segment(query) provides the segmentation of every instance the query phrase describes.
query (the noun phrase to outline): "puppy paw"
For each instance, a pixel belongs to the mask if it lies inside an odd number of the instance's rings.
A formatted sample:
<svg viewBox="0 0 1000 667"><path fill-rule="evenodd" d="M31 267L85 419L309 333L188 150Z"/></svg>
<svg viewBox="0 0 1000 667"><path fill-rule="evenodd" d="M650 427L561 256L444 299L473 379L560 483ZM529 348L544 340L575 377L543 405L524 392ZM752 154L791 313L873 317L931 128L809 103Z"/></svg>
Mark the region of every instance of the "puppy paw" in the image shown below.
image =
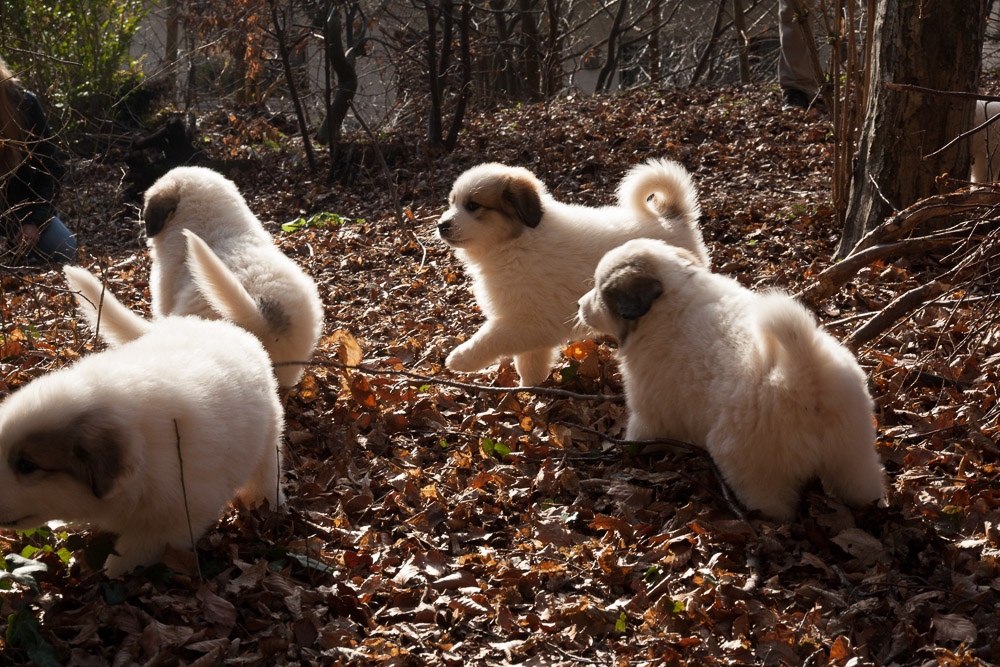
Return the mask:
<svg viewBox="0 0 1000 667"><path fill-rule="evenodd" d="M453 350L448 356L445 363L448 368L453 371L467 373L479 370L488 364L480 362L470 342L466 342Z"/></svg>

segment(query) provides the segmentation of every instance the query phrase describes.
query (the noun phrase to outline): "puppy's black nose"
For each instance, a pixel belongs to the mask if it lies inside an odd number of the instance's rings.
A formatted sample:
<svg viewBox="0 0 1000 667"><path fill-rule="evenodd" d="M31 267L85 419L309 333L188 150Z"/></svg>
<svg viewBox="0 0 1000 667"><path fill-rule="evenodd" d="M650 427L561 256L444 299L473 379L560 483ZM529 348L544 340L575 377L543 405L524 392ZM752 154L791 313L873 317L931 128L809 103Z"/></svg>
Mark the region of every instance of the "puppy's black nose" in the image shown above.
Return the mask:
<svg viewBox="0 0 1000 667"><path fill-rule="evenodd" d="M443 220L438 222L437 229L439 234L443 236L447 234L451 227L451 220Z"/></svg>

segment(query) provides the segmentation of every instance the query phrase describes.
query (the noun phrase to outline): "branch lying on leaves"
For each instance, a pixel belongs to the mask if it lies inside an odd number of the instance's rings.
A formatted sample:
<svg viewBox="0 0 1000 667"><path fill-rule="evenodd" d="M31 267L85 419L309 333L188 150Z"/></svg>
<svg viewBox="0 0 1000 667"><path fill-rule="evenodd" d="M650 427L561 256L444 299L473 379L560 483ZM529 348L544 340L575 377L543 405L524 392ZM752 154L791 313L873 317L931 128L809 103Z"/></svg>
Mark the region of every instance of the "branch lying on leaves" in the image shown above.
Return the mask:
<svg viewBox="0 0 1000 667"><path fill-rule="evenodd" d="M888 329L900 319L939 297L954 287L980 274L986 262L1000 254L996 236L990 236L992 242L980 245L977 250L967 255L955 266L944 273L937 279L914 288L899 296L886 306L863 325L851 333L843 343L854 351Z"/></svg>
<svg viewBox="0 0 1000 667"><path fill-rule="evenodd" d="M860 239L851 252L852 255L878 244L897 240L921 226L937 218L951 219L955 215L979 209L991 209L1000 205L1000 189L986 186L970 190L928 197L891 216Z"/></svg>
<svg viewBox="0 0 1000 667"><path fill-rule="evenodd" d="M1000 205L1000 189L978 188L973 190L929 197L895 214L866 234L843 260L829 267L818 275L813 283L796 295L807 303L813 305L833 294L854 277L861 269L877 260L921 253L944 248L966 241L975 228L976 221L995 214L994 208ZM903 240L904 236L936 219L952 222L957 214L980 211L976 218L940 232Z"/></svg>
<svg viewBox="0 0 1000 667"><path fill-rule="evenodd" d="M519 393L530 393L545 396L577 400L619 402L624 402L625 396L618 394L582 394L562 389L533 386L504 387L486 386L469 383L457 382L411 372L392 369L380 369L362 365L353 365L331 360L315 360L307 362L296 361L280 362L275 366L299 365L304 366L315 365L359 371L367 374L398 376L406 378L420 384L435 384L475 392L496 394Z"/></svg>
<svg viewBox="0 0 1000 667"><path fill-rule="evenodd" d="M863 268L878 260L890 257L898 257L923 253L952 246L960 239L950 234L946 236L928 236L872 246L851 255L821 272L810 286L795 295L804 302L813 305L834 294Z"/></svg>

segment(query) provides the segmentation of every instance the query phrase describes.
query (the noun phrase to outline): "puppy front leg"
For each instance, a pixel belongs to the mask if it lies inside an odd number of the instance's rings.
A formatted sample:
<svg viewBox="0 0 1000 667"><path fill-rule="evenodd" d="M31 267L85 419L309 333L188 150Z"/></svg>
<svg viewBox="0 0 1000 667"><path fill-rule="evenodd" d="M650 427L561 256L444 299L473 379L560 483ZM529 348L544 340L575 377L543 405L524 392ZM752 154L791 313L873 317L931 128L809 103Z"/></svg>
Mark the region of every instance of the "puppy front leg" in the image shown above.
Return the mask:
<svg viewBox="0 0 1000 667"><path fill-rule="evenodd" d="M487 321L471 338L454 349L448 356L445 363L450 370L458 372L472 372L482 369L497 360L498 355L493 351L496 346L492 340L496 335L496 326Z"/></svg>
<svg viewBox="0 0 1000 667"><path fill-rule="evenodd" d="M540 326L537 322L512 322L501 319L487 321L470 339L453 350L446 359L446 366L453 371L462 372L471 372L479 370L504 357L511 357L522 354L539 352L543 349L556 347L562 342L559 338L562 332L553 333L553 327L544 321Z"/></svg>
<svg viewBox="0 0 1000 667"><path fill-rule="evenodd" d="M121 535L116 542L115 549L118 553L109 555L105 563L105 572L109 578L117 578L129 573L140 565L147 566L162 561L166 543L171 539L156 535L132 535ZM178 545L185 542L173 542Z"/></svg>
<svg viewBox="0 0 1000 667"><path fill-rule="evenodd" d="M537 386L544 382L548 377L555 360L558 348L545 348L547 349L535 350L514 356L515 367L520 377L522 386Z"/></svg>
<svg viewBox="0 0 1000 667"><path fill-rule="evenodd" d="M471 338L452 350L444 364L452 370L461 373L469 373L486 367L502 357L515 357L518 372L524 385L537 384L544 381L547 376L556 352L567 332L544 320L536 320L529 322L498 319L488 321ZM517 361L523 355L523 361Z"/></svg>

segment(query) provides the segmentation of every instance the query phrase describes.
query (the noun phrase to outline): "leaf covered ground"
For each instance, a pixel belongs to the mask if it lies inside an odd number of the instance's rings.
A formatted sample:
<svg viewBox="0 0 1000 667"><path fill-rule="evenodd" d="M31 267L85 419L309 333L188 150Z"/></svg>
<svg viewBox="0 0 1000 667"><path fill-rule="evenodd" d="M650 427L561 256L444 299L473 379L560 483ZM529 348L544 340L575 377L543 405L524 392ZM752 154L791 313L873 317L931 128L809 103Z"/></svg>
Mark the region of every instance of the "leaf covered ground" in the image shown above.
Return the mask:
<svg viewBox="0 0 1000 667"><path fill-rule="evenodd" d="M383 143L405 218L396 220L387 182L371 149L354 151L351 175L334 185L304 164L298 141L281 136L271 120L241 111L207 114L198 121L207 152L240 167L228 172L282 248L320 283L327 317L318 359L287 399L283 487L290 502L277 512L232 508L191 553L169 552L164 566L112 581L87 564L109 538L61 527L32 534L0 533L6 568L0 581L1 662L86 665L466 665L735 665L976 664L1000 661L1000 459L997 390L1000 342L995 293L988 284L925 308L858 352L878 407L879 451L891 480L886 506L852 511L810 486L794 523L781 524L735 511L703 457L667 450L642 450L601 438L622 438L626 419L611 341L579 341L567 346L546 386L607 399L479 390L440 380L500 388L517 383L509 361L478 374L455 375L443 368L444 356L482 322L462 267L432 233L453 179L467 167L490 159L532 168L560 200L606 204L626 169L646 157L669 156L687 165L701 190L702 226L715 268L750 287L800 289L828 263L839 236L829 199L833 146L829 125L780 108L774 90L728 88L579 97L473 115L454 155L428 151L416 131L392 133ZM148 312L148 261L135 202L126 197L121 151L110 149L72 163L62 202L63 217L79 233L82 265L107 275L110 288L133 309ZM2 392L101 348L77 317L59 271L38 267L5 273L2 283ZM818 308L817 314L838 338L934 270L936 257L875 263Z"/></svg>

